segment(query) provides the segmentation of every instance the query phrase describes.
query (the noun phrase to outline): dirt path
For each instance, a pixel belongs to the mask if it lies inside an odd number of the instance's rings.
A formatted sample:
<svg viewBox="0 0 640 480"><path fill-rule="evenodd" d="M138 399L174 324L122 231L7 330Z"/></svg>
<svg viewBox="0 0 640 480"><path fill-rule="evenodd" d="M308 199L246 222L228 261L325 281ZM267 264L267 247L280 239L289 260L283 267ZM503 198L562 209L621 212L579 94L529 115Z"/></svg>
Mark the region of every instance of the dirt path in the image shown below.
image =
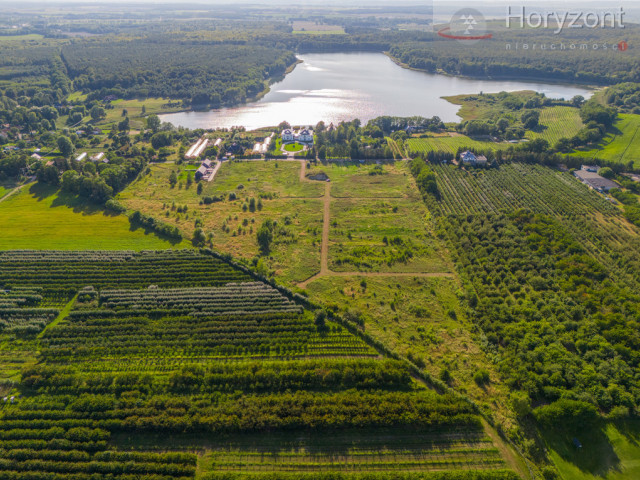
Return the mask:
<svg viewBox="0 0 640 480"><path fill-rule="evenodd" d="M328 264L329 251L330 229L331 191L331 183L327 182L325 186L325 190L323 200L323 223L321 253L321 259L320 272L298 284L299 288L306 288L308 284L321 277L327 276L336 277L349 277L353 276L360 277L410 277L433 278L444 278L453 277L453 274L448 272L432 272L428 273L420 272L361 272L357 271L351 272L335 272L330 270ZM306 168L305 162L302 162L301 177L304 175ZM309 181L305 177L305 181Z"/></svg>
<svg viewBox="0 0 640 480"><path fill-rule="evenodd" d="M0 203L4 201L18 192L23 188L28 185L32 183L33 182L29 182L29 183L22 185L19 186L15 188L7 193L1 198L0 199Z"/></svg>
<svg viewBox="0 0 640 480"><path fill-rule="evenodd" d="M217 163L213 170L213 171L208 180L208 182L209 182L213 181L216 175L221 167L222 163L221 161L217 160Z"/></svg>
<svg viewBox="0 0 640 480"><path fill-rule="evenodd" d="M304 160L300 160L301 165L300 176L300 181L303 182L308 181L308 179L306 179L306 161Z"/></svg>
<svg viewBox="0 0 640 480"><path fill-rule="evenodd" d="M501 438L497 431L483 418L481 416L481 422L485 432L500 452L501 455L509 467L519 474L523 479L534 478L534 476L526 461L514 448Z"/></svg>
<svg viewBox="0 0 640 480"><path fill-rule="evenodd" d="M322 236L321 259L321 266L320 275L325 275L329 272L328 263L329 244L330 222L330 213L331 191L331 183L326 183L325 188L325 193L323 201L324 205L323 212L323 229Z"/></svg>

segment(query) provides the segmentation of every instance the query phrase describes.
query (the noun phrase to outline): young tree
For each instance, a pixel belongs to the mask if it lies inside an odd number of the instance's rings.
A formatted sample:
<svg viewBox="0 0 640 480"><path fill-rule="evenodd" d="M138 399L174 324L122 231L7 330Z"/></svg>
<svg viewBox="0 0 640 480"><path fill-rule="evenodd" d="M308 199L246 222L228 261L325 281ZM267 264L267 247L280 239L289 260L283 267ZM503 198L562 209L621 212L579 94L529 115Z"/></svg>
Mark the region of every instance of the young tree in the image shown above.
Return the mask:
<svg viewBox="0 0 640 480"><path fill-rule="evenodd" d="M172 188L177 184L177 176L175 171L172 171L169 177L169 182Z"/></svg>

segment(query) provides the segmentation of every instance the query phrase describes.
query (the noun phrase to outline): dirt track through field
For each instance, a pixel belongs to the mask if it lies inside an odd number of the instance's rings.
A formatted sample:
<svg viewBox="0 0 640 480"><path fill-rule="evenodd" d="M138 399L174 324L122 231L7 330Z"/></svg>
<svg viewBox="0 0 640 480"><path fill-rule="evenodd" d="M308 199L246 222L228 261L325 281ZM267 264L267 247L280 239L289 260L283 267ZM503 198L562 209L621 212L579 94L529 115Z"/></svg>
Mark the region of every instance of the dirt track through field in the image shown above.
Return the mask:
<svg viewBox="0 0 640 480"><path fill-rule="evenodd" d="M15 188L7 193L1 198L0 199L0 203L4 201L15 194L16 193L17 193L24 187L28 185L29 185L29 183L27 184L21 185Z"/></svg>
<svg viewBox="0 0 640 480"><path fill-rule="evenodd" d="M396 277L441 278L449 278L454 276L449 272L431 272L427 273L421 272L362 272L358 271L350 272L335 272L330 270L328 265L329 257L330 226L331 216L331 183L327 182L325 186L325 190L323 198L323 222L320 272L298 284L299 288L306 288L308 284L316 280L321 277L329 276L334 277ZM306 161L301 161L300 181L312 182L313 181L306 178ZM349 197L349 199L355 200L364 199L358 197Z"/></svg>

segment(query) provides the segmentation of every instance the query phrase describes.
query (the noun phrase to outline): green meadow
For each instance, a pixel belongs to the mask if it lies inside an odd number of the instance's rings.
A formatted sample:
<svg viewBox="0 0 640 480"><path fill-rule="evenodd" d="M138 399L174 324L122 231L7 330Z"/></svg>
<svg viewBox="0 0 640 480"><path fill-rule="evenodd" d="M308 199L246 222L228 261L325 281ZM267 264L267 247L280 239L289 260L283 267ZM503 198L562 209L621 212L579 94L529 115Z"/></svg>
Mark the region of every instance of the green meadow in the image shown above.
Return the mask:
<svg viewBox="0 0 640 480"><path fill-rule="evenodd" d="M105 212L101 207L90 205L84 200L59 192L52 188L34 184L25 187L0 203L0 225L3 225L0 246L0 250L19 249L60 249L64 250L101 249L120 249L135 250L172 248L172 244L142 229L132 229L126 216L121 215L115 216Z"/></svg>
<svg viewBox="0 0 640 480"><path fill-rule="evenodd" d="M598 159L622 163L633 162L636 168L640 166L640 115L630 114L620 114L618 120L611 131L606 135L601 143L595 148L587 150L578 150L571 155L582 157L589 160Z"/></svg>

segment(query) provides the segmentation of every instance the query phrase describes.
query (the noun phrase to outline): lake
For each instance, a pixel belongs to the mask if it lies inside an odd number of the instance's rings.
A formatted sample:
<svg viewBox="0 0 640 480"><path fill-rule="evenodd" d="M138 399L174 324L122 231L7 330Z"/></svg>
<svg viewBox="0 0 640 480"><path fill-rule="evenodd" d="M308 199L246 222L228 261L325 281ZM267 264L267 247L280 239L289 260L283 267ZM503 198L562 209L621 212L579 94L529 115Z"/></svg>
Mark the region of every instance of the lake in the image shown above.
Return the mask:
<svg viewBox="0 0 640 480"><path fill-rule="evenodd" d="M533 90L544 93L549 97L569 99L576 95L591 97L591 90L578 86L535 82L496 80L481 80L453 77L410 70L400 67L382 53L321 53L300 55L301 63L281 81L272 85L270 91L258 101L232 108L224 108L201 112L193 111L160 115L161 120L175 125L193 129L228 128L234 126L244 126L249 130L267 126L274 126L285 120L294 125L314 125L321 120L328 124L358 118L364 123L381 115L438 117L447 122L461 120L457 115L459 107L448 102L440 97L462 94L493 93L504 91Z"/></svg>

